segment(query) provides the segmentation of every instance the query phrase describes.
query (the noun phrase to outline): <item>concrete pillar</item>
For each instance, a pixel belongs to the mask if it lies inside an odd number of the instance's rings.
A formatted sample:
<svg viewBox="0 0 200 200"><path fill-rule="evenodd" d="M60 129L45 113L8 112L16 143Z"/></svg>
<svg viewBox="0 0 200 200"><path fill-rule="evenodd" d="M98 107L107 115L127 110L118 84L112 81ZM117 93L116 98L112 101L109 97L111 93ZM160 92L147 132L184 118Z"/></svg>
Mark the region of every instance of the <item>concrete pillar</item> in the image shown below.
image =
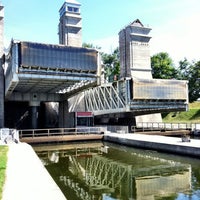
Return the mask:
<svg viewBox="0 0 200 200"><path fill-rule="evenodd" d="M62 128L67 127L67 123L68 117L67 117L69 112L68 109L68 102L67 100L65 101L59 102L59 127Z"/></svg>
<svg viewBox="0 0 200 200"><path fill-rule="evenodd" d="M31 123L30 125L32 129L37 129L38 127L38 109L40 105L40 102L29 102L30 110L30 116L31 120L30 123Z"/></svg>
<svg viewBox="0 0 200 200"><path fill-rule="evenodd" d="M0 60L0 128L3 128L4 126L4 94L5 96L4 87L4 71L2 65L1 58Z"/></svg>

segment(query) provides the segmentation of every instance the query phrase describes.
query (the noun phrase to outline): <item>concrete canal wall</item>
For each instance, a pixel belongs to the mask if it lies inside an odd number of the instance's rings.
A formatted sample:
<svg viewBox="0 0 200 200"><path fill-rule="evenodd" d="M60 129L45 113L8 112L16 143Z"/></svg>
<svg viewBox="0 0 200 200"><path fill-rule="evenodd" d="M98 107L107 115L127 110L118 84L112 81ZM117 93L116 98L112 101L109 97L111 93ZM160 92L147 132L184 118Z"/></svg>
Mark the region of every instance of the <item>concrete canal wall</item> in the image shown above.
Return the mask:
<svg viewBox="0 0 200 200"><path fill-rule="evenodd" d="M56 200L65 200L65 197L61 191L47 171L38 157L34 151L31 146L25 143L21 143L17 144L9 144L8 159L6 171L6 181L4 187L3 196L2 200Z"/></svg>
<svg viewBox="0 0 200 200"><path fill-rule="evenodd" d="M9 144L8 160L6 172L7 173L6 178L3 195L3 200L13 200L18 199L23 200L27 199L31 200L34 199L41 200L45 199L52 200L56 199L58 200L62 200L66 199L56 184L47 171L34 151L31 146L25 143L20 143L16 144ZM170 137L154 135L136 134L129 134L115 133L105 132L105 133L102 139L105 141L116 143L123 145L135 147L145 149L149 149L164 152L168 152L174 154L180 154L186 156L191 156L200 158L200 140L191 139L190 142L182 142L182 139L177 137Z"/></svg>
<svg viewBox="0 0 200 200"><path fill-rule="evenodd" d="M177 137L170 137L154 135L136 134L125 134L109 133L105 133L104 138L105 141L107 141L120 144L139 148L155 150L158 151L165 152L187 156L199 157L200 159L200 140L191 139L190 142L182 142L182 139Z"/></svg>

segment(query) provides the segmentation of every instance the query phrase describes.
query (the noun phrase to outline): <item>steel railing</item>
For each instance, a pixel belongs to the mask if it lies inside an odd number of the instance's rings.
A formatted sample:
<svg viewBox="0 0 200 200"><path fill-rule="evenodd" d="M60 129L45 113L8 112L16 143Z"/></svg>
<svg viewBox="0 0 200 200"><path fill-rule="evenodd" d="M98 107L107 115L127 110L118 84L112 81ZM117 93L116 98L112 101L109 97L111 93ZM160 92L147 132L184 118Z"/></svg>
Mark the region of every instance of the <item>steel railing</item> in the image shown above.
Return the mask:
<svg viewBox="0 0 200 200"><path fill-rule="evenodd" d="M139 122L141 123L137 123L136 126L132 126L131 129L134 133L138 129L142 130L143 132L146 131L151 131L160 130L158 131L165 130L188 130L192 131L200 129L200 124L198 123L173 123L157 122Z"/></svg>
<svg viewBox="0 0 200 200"><path fill-rule="evenodd" d="M20 138L29 137L42 137L59 136L73 135L88 134L103 134L105 131L106 130L102 127L82 127L80 128L62 128L44 129L32 129L18 130L19 132L19 136Z"/></svg>

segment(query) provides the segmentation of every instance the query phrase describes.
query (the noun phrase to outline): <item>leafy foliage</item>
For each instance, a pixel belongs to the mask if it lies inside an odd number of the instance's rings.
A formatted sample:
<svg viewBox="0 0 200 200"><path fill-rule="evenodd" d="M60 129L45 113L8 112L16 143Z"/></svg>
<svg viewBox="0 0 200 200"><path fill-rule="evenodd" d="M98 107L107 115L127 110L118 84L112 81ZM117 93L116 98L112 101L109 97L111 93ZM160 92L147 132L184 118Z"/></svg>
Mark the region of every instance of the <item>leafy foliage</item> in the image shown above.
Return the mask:
<svg viewBox="0 0 200 200"><path fill-rule="evenodd" d="M168 53L164 52L162 52L152 56L151 59L151 65L153 78L164 79L172 79L177 78L178 74L178 72L175 68L173 64L173 62L171 58L169 57Z"/></svg>
<svg viewBox="0 0 200 200"><path fill-rule="evenodd" d="M174 67L172 59L169 57L168 53L162 52L151 57L151 62L152 72L153 78L167 79L171 79L188 80L189 100L191 102L193 102L200 98L200 61L190 63L185 57L181 62L180 60L178 68Z"/></svg>
<svg viewBox="0 0 200 200"><path fill-rule="evenodd" d="M200 98L200 61L190 63L185 57L185 59L179 62L180 77L179 78L184 80L188 80L189 100L190 102L194 102L195 101L199 98Z"/></svg>
<svg viewBox="0 0 200 200"><path fill-rule="evenodd" d="M119 52L119 48L116 48L113 52L112 54L102 53L102 58L105 70L105 78L110 82L111 82L118 79L120 73L120 69Z"/></svg>
<svg viewBox="0 0 200 200"><path fill-rule="evenodd" d="M119 52L119 48L117 48L110 54L106 54L108 53L101 52L102 61L104 66L105 72L105 79L106 79L110 82L117 80L120 73L120 65ZM96 49L100 51L101 49L101 47L95 46L93 44L87 43L83 43L83 45L82 46L86 48L91 48Z"/></svg>
<svg viewBox="0 0 200 200"><path fill-rule="evenodd" d="M100 50L101 48L102 47L96 46L92 45L94 44L88 43L84 43L83 42L82 47L87 48L91 48Z"/></svg>

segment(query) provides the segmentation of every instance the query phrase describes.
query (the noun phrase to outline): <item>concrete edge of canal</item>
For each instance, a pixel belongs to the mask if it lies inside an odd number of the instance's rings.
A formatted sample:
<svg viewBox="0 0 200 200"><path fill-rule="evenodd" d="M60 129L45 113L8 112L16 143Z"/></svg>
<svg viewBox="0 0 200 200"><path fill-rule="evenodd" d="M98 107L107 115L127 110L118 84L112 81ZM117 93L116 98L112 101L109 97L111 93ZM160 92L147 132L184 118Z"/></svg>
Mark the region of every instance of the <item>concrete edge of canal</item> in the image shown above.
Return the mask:
<svg viewBox="0 0 200 200"><path fill-rule="evenodd" d="M18 199L23 200L27 199L32 200L42 200L46 199L51 200L62 200L66 199L62 192L52 178L48 172L31 146L26 143L21 143L17 144L9 144L8 159L7 167L6 172L6 181L4 187L3 196L3 200L14 200ZM150 149L158 151L166 152L188 156L199 157L200 159L200 140L195 140L193 139L189 142L182 142L180 138L154 135L136 134L127 134L112 133L106 132L103 137L103 140L120 144L128 146L136 147L146 149Z"/></svg>
<svg viewBox="0 0 200 200"><path fill-rule="evenodd" d="M43 165L39 158L36 154L31 146L25 143L20 143L18 144L9 144L8 159L6 171L6 180L4 185L3 196L2 200L14 200L18 199L23 200L42 200L46 199L51 200L66 200L66 198Z"/></svg>
<svg viewBox="0 0 200 200"><path fill-rule="evenodd" d="M190 142L183 142L182 143L181 138L175 137L160 136L156 135L135 134L124 134L110 133L106 133L104 136L104 141L106 141L134 147L146 149L154 150L162 152L171 153L180 155L198 157L200 158L200 140L191 139Z"/></svg>

